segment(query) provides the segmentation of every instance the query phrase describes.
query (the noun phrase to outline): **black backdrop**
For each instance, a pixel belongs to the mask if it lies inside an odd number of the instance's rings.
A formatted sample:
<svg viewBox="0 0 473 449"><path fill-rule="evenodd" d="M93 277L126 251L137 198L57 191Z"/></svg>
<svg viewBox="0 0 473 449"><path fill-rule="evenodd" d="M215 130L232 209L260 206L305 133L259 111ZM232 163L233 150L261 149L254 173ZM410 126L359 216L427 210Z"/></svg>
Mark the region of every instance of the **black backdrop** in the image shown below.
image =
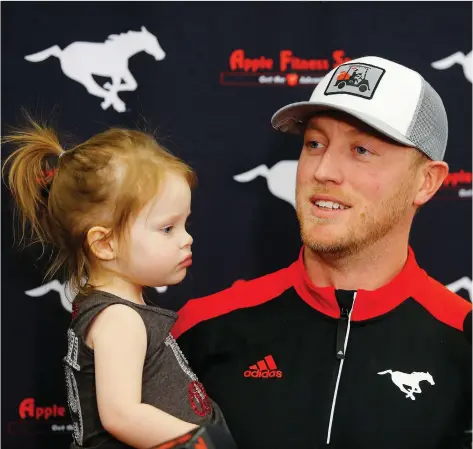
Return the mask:
<svg viewBox="0 0 473 449"><path fill-rule="evenodd" d="M449 116L450 134L446 157L452 173L439 193L416 217L410 240L419 262L430 274L469 300L471 291L471 178L472 120L471 89L472 7L470 2L245 2L241 3L119 2L2 2L2 128L20 123L22 106L39 118L50 118L70 146L114 124L154 131L161 142L195 168L200 182L193 199L191 229L194 239L194 264L183 284L149 293L158 304L175 310L189 298L205 295L227 287L238 279L250 279L288 265L296 258L301 245L292 198L296 161L302 144L298 138L277 133L269 126L272 113L289 102L308 99L318 78L346 58L374 55L400 62L420 72L442 96ZM61 278L49 283L43 281L44 263L37 260L42 251L32 247L21 253L13 246L11 207L7 190L2 185L2 442L5 448L64 448L70 440L61 360L66 350L65 332L70 316ZM110 72L94 78L101 87L119 72L112 59L126 63L125 48L148 33L156 37L166 57L158 61L140 47L127 65L137 84L136 90L117 93L127 109L121 113L117 97L105 111L101 106L103 99L90 94L82 84L65 75L63 71L84 80L85 67L97 67L110 57ZM76 55L63 51L60 59L53 56L36 63L24 58L56 45L62 50L72 42L96 42L96 46L76 46ZM112 40L112 44L103 45L109 35L137 31Z"/></svg>

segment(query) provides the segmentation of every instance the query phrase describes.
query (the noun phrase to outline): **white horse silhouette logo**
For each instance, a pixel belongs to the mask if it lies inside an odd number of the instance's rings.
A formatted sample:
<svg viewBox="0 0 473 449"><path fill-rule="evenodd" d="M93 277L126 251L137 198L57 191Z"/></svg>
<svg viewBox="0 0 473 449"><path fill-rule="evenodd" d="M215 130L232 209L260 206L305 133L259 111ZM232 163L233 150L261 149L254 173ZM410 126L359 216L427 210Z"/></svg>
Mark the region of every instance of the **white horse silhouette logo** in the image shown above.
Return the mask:
<svg viewBox="0 0 473 449"><path fill-rule="evenodd" d="M110 35L104 43L84 42L76 42L72 43L62 50L56 45L37 53L25 56L26 60L32 62L40 62L51 56L57 57L60 61L61 69L65 75L83 85L90 94L104 99L100 106L105 110L112 106L118 112L123 112L127 109L125 104L116 94L121 91L135 91L138 84L128 69L128 59L134 54L144 51L159 61L165 59L165 53L162 49L156 37L143 26L139 32L131 31L125 33ZM93 75L111 78L111 82L106 82L102 87L94 80Z"/></svg>
<svg viewBox="0 0 473 449"><path fill-rule="evenodd" d="M414 372L407 374L399 371L385 370L387 371L378 372L379 375L390 374L392 382L404 393L406 393L406 398L410 398L411 400L415 400L414 393L421 393L422 391L419 386L420 381L426 381L432 385L436 385L430 373L426 372ZM410 387L410 389L406 389L404 386Z"/></svg>
<svg viewBox="0 0 473 449"><path fill-rule="evenodd" d="M298 160L284 160L277 163L270 169L265 165L261 165L249 171L237 175L232 178L238 182L248 182L253 180L259 176L262 176L267 179L268 188L273 195L289 203L295 208L295 197L296 177Z"/></svg>
<svg viewBox="0 0 473 449"><path fill-rule="evenodd" d="M438 61L431 63L432 67L439 70L443 70L447 69L451 67L457 63L463 67L463 71L465 76L468 81L473 82L473 68L472 53L471 51L466 55L461 52L457 52L445 58Z"/></svg>
<svg viewBox="0 0 473 449"><path fill-rule="evenodd" d="M472 291L473 287L472 280L469 278L465 276L445 286L449 289L449 290L455 293L463 289L467 291L470 299L470 302L473 298L473 293Z"/></svg>
<svg viewBox="0 0 473 449"><path fill-rule="evenodd" d="M72 301L75 296L75 294L71 289L68 283L62 284L57 280L53 280L53 281L30 290L24 292L29 296L34 297L39 297L44 295L52 291L59 293L61 304L64 308L66 310L71 313L72 311ZM167 289L167 285L162 287L156 287L157 293L164 293Z"/></svg>

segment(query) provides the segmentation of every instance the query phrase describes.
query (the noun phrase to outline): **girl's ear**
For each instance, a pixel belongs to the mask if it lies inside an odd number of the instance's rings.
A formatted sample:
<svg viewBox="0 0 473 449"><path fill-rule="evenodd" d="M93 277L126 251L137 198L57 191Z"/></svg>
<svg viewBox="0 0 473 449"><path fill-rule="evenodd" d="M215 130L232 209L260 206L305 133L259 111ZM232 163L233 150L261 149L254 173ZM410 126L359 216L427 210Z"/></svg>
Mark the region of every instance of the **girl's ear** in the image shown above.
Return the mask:
<svg viewBox="0 0 473 449"><path fill-rule="evenodd" d="M99 260L107 261L114 260L117 256L117 246L111 229L100 226L93 226L87 233L87 242L91 250L95 257Z"/></svg>

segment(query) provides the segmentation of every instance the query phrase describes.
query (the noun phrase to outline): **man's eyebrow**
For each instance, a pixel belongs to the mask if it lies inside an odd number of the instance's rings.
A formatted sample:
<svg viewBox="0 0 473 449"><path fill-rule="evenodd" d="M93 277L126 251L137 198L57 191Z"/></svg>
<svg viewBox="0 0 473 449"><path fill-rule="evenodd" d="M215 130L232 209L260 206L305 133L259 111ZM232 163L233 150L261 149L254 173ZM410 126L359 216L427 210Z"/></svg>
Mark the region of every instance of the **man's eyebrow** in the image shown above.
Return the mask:
<svg viewBox="0 0 473 449"><path fill-rule="evenodd" d="M314 124L311 122L308 123L306 128L309 129L320 131L321 131L319 127L318 127Z"/></svg>
<svg viewBox="0 0 473 449"><path fill-rule="evenodd" d="M361 136L366 138L373 139L373 138L392 145L400 145L400 144L388 136L383 134L377 130L373 128L368 127L364 127L360 129L354 128L347 132L356 136Z"/></svg>
<svg viewBox="0 0 473 449"><path fill-rule="evenodd" d="M361 136L371 138L375 138L391 144L397 144L396 142L387 136L372 128L367 125L361 125L360 128L353 127L346 132L355 136ZM306 129L314 130L323 133L324 131L320 127L310 121L307 125Z"/></svg>
<svg viewBox="0 0 473 449"><path fill-rule="evenodd" d="M369 130L365 130L354 128L351 129L347 131L349 132L347 133L357 135L363 135L370 136L373 134L367 131Z"/></svg>

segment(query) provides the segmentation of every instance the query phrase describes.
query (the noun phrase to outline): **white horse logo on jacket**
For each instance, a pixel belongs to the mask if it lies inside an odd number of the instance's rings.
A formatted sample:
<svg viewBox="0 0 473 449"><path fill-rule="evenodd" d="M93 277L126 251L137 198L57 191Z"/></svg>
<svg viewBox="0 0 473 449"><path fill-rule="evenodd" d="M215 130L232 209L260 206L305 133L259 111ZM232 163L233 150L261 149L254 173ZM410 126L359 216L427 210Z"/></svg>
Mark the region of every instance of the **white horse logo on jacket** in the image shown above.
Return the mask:
<svg viewBox="0 0 473 449"><path fill-rule="evenodd" d="M435 385L433 378L430 373L426 372L414 372L407 374L399 371L385 370L387 371L378 372L379 375L390 374L392 382L404 393L406 393L406 398L410 398L411 400L415 400L414 393L421 393L422 391L419 386L420 381L427 381L431 385ZM405 386L410 387L410 389L406 389Z"/></svg>
<svg viewBox="0 0 473 449"><path fill-rule="evenodd" d="M156 37L143 26L139 32L131 31L117 35L110 35L104 43L84 42L73 42L62 50L56 45L37 53L25 56L26 60L32 62L40 62L51 56L55 56L59 59L62 71L67 76L83 85L91 95L103 98L101 105L102 109L106 110L111 106L118 112L123 112L127 109L125 104L116 94L121 91L134 91L137 87L137 82L129 71L128 60L134 54L144 51L159 61L165 59L165 53L162 49ZM102 87L94 80L93 75L111 78L111 82L106 82Z"/></svg>

